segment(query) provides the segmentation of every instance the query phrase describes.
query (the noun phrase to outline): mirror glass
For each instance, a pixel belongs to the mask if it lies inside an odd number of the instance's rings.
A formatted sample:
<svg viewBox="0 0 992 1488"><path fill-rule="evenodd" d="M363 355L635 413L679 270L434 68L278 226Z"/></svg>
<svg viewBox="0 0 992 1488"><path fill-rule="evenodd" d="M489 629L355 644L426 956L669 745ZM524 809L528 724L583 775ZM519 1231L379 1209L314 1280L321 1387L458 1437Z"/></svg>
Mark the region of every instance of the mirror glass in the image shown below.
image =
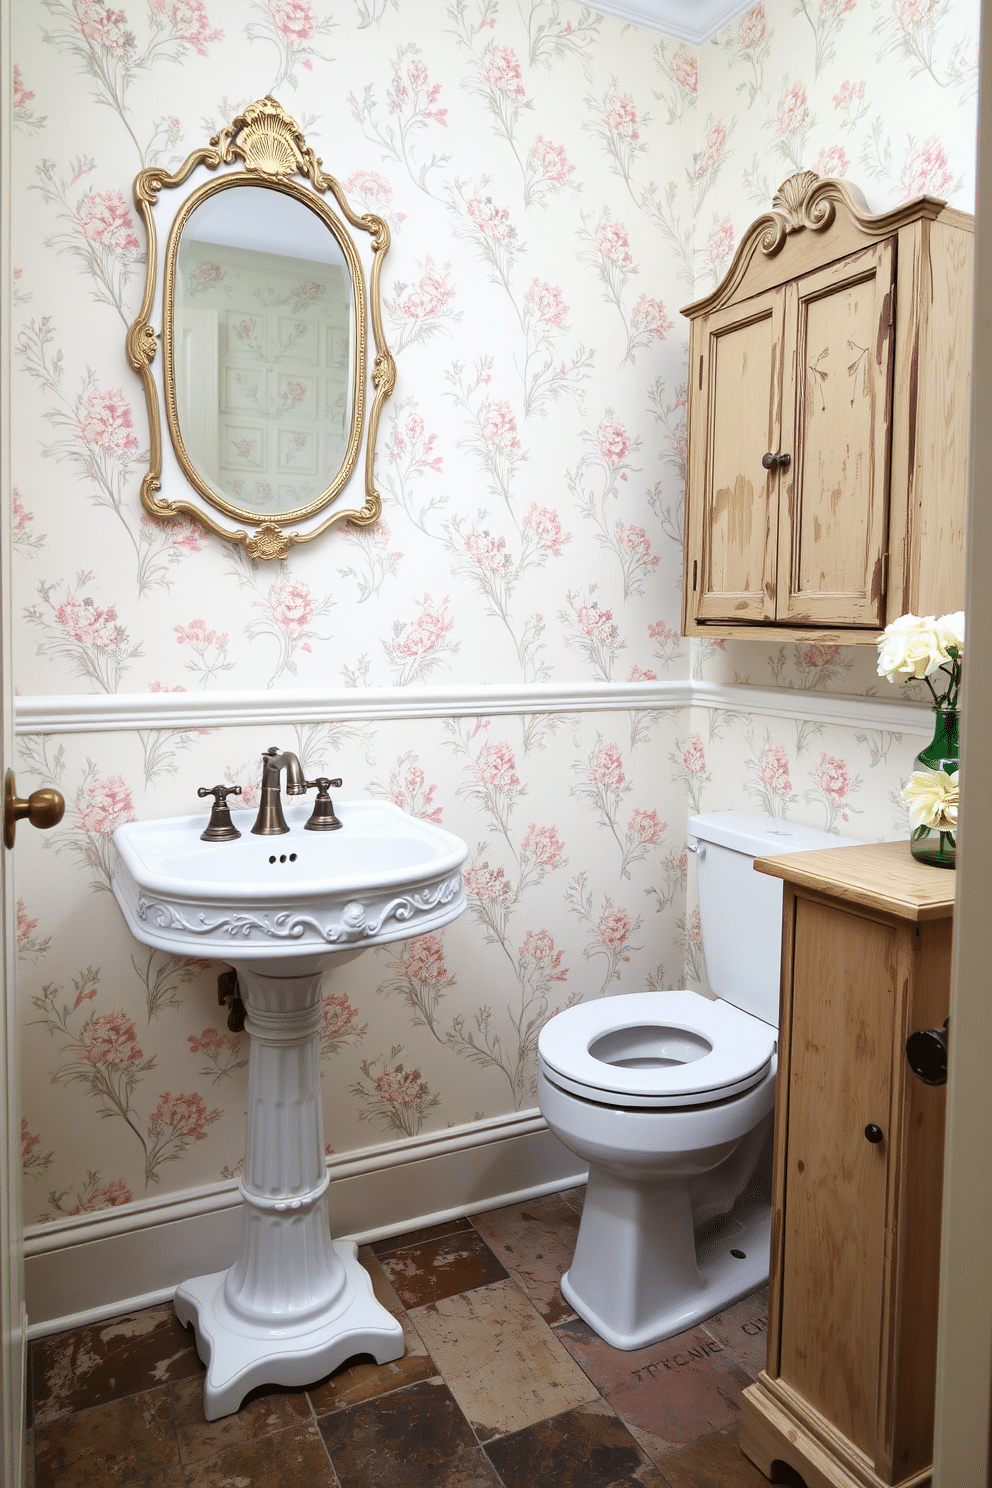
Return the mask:
<svg viewBox="0 0 992 1488"><path fill-rule="evenodd" d="M355 345L352 279L341 245L326 221L299 199L261 185L243 184L212 192L197 204L182 227L175 266L172 341L176 415L187 457L204 484L240 514L281 517L308 507L327 492L344 462L352 432Z"/></svg>

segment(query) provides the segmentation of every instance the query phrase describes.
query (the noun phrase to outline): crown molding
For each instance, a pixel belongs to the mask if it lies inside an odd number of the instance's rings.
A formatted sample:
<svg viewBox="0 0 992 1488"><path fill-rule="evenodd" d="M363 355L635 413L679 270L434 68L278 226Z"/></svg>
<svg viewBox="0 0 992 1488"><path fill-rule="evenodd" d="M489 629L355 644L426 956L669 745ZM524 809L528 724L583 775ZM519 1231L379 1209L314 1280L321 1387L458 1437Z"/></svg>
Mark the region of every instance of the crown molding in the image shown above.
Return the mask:
<svg viewBox="0 0 992 1488"><path fill-rule="evenodd" d="M710 40L733 20L751 7L755 0L594 0L588 8L649 29L668 37L693 45L700 45Z"/></svg>

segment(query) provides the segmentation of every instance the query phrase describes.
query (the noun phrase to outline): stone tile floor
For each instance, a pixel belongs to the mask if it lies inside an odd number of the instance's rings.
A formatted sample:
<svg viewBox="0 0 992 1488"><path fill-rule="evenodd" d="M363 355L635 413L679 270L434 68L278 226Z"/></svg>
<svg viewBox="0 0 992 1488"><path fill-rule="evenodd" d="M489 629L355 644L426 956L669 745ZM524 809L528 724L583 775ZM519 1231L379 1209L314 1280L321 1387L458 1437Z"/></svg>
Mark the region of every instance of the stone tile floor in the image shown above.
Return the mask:
<svg viewBox="0 0 992 1488"><path fill-rule="evenodd" d="M611 1349L568 1309L557 1284L569 1263L581 1213L582 1190L571 1190L375 1243L360 1252L381 1302L401 1320L408 1341L405 1358L384 1366L357 1361L307 1389L257 1389L236 1414L208 1424L202 1413L202 1369L189 1334L166 1304L36 1341L30 1348L34 1488L85 1488L113 1483L135 1488L443 1488L765 1488L766 1481L736 1444L741 1393L764 1365L767 1295L759 1292L681 1336L630 1354Z"/></svg>

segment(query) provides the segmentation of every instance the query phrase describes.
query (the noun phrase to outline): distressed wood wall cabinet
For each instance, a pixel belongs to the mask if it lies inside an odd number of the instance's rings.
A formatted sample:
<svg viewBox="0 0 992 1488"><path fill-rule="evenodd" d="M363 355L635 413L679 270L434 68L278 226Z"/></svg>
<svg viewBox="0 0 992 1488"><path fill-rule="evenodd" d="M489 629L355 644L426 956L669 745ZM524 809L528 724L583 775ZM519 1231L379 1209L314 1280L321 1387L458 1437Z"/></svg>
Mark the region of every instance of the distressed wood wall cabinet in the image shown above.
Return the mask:
<svg viewBox="0 0 992 1488"><path fill-rule="evenodd" d="M883 627L904 612L943 614L963 607L972 326L973 218L924 196L881 215L871 215L857 187L807 171L784 182L772 207L745 232L727 275L713 293L682 310L690 320L689 417L683 631L686 635L873 643Z"/></svg>
<svg viewBox="0 0 992 1488"><path fill-rule="evenodd" d="M910 1031L940 1026L948 1013L955 873L913 861L907 841L818 851L757 860L756 869L784 879L782 1002L777 1083L768 1366L743 1396L742 1449L773 1482L781 1462L800 1472L809 1488L921 1488L931 1480L945 1089L924 1085L909 1071L903 1048Z"/></svg>

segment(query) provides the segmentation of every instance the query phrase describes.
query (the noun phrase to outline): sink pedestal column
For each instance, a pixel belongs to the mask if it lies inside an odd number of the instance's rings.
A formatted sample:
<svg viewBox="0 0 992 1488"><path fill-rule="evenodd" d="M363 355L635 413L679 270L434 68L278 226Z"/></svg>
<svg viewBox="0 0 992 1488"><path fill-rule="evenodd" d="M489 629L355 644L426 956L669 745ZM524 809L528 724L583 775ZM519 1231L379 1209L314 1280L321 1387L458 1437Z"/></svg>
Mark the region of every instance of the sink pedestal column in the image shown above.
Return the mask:
<svg viewBox="0 0 992 1488"><path fill-rule="evenodd" d="M245 1029L251 1039L246 1154L241 1190L244 1207L239 1257L227 1271L191 1279L176 1290L175 1309L180 1321L194 1326L198 1353L207 1366L204 1394L205 1417L211 1421L236 1410L248 1391L261 1384L307 1385L323 1377L355 1354L370 1354L380 1364L400 1358L405 1350L401 1324L374 1298L370 1277L358 1263L355 1242L333 1242L329 1224L320 1080L321 973L283 978L260 973L253 965L237 966L241 994L247 1009Z"/></svg>

